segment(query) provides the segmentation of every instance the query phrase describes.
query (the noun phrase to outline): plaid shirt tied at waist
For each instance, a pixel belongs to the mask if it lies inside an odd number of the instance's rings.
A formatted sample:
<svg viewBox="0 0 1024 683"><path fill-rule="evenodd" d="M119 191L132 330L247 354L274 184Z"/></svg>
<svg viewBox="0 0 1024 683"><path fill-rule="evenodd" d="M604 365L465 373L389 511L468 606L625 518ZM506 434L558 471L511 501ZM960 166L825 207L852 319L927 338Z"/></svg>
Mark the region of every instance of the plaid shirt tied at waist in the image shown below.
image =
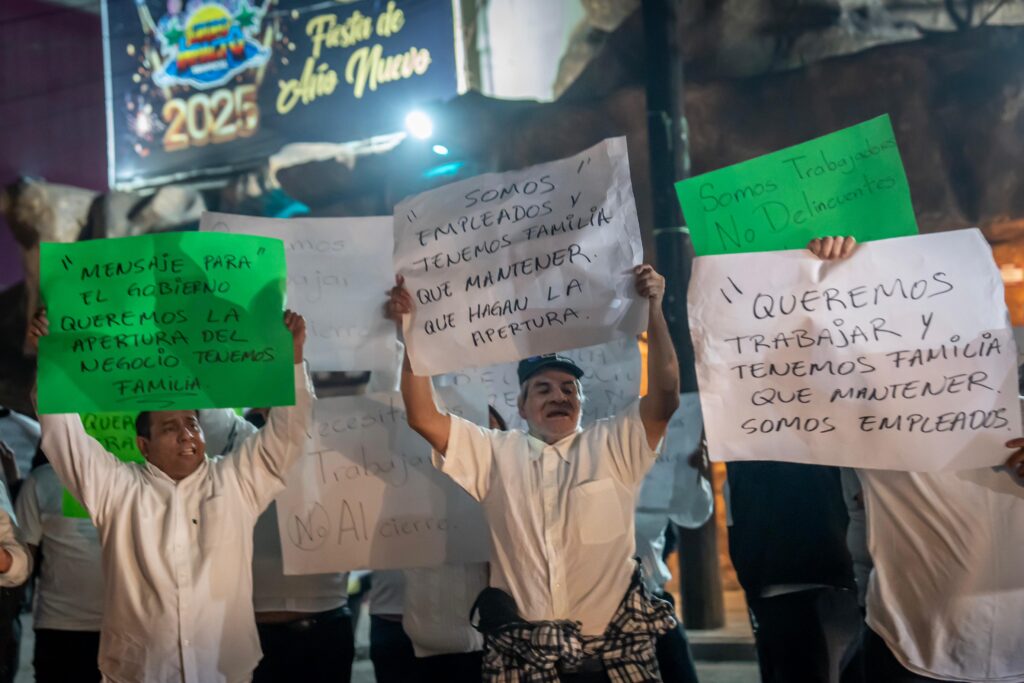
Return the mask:
<svg viewBox="0 0 1024 683"><path fill-rule="evenodd" d="M630 587L603 634L599 636L582 636L580 622L564 621L527 622L517 618L492 628L485 625L479 599L473 610L481 612L480 630L485 634L485 652L483 662L483 680L487 683L559 683L559 669L572 671L589 658L599 658L612 683L661 683L655 650L655 638L675 627L677 623L670 603L650 596L640 580L638 570ZM487 589L500 593L510 600L509 596L496 589Z"/></svg>

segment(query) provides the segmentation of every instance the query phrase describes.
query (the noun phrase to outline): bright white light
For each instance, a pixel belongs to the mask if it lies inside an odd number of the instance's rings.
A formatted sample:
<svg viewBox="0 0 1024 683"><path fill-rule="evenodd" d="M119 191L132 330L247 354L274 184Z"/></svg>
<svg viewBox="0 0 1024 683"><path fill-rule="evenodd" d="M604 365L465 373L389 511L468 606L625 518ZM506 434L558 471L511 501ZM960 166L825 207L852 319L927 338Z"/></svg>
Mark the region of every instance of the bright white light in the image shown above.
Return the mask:
<svg viewBox="0 0 1024 683"><path fill-rule="evenodd" d="M416 110L409 113L405 119L405 127L411 135L419 139L424 140L430 137L433 132L433 123L430 117L424 111Z"/></svg>
<svg viewBox="0 0 1024 683"><path fill-rule="evenodd" d="M447 156L449 153L449 149L445 146L440 144L436 144L431 148L435 153L441 156Z"/></svg>
<svg viewBox="0 0 1024 683"><path fill-rule="evenodd" d="M137 112L135 120L135 131L139 137L147 138L152 132L152 123L150 117L145 112L141 110Z"/></svg>

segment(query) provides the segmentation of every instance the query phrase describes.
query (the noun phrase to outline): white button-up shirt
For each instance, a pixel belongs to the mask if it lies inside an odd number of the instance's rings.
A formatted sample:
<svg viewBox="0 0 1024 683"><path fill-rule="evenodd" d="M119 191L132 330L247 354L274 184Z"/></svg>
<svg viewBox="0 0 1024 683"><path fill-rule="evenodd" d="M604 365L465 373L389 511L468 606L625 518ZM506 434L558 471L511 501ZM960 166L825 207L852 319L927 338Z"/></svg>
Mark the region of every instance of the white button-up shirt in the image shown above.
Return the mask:
<svg viewBox="0 0 1024 683"><path fill-rule="evenodd" d="M25 543L41 547L46 560L41 565L35 600L34 628L77 631L100 631L103 611L103 578L101 566L101 548L97 530L89 519L65 517L62 502L64 489L51 465L43 465L33 470L22 487L15 507Z"/></svg>
<svg viewBox="0 0 1024 683"><path fill-rule="evenodd" d="M482 504L490 527L492 546L491 585L507 591L515 600L522 617L531 621L567 619L581 621L583 635L601 635L627 592L635 566L634 511L638 485L658 455L649 446L636 401L617 416L599 421L551 446L521 431L491 431L452 415L446 455L434 452L434 464Z"/></svg>
<svg viewBox="0 0 1024 683"><path fill-rule="evenodd" d="M923 473L859 470L866 508L868 546L874 563L867 592L867 621L904 667L925 677L943 680L1012 683L1024 682L1024 487L1004 472L988 468L964 471Z"/></svg>
<svg viewBox="0 0 1024 683"><path fill-rule="evenodd" d="M311 420L312 391L302 365L295 365L296 406L272 409L267 426L223 457L208 458L191 474L177 483L151 464L122 463L85 433L77 414L41 415L43 447L64 485L84 504L100 532L106 593L99 660L105 680L121 683L237 683L248 681L261 655L252 606L252 577L253 527L260 513L284 486L287 469L303 452Z"/></svg>

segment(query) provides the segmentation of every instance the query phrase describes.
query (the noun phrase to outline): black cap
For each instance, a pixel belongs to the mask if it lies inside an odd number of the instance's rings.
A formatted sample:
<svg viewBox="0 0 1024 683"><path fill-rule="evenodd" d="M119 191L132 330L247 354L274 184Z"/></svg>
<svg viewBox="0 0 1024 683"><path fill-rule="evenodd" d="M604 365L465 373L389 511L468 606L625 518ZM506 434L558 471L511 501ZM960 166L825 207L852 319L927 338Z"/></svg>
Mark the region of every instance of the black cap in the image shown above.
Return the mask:
<svg viewBox="0 0 1024 683"><path fill-rule="evenodd" d="M517 372L520 385L521 384L540 371L547 369L558 369L566 371L579 380L583 375L583 370L567 357L554 354L545 354L524 359L519 362Z"/></svg>

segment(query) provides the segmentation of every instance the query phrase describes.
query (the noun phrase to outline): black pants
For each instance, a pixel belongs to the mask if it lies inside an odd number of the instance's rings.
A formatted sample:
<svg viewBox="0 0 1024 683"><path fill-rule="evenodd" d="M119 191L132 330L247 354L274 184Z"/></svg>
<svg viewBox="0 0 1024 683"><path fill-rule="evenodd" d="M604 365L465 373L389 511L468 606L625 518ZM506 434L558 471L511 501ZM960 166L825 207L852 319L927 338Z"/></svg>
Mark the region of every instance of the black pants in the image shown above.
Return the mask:
<svg viewBox="0 0 1024 683"><path fill-rule="evenodd" d="M482 679L482 663L483 651L478 652L439 655L427 657L417 658L416 662L419 670L421 683L480 683Z"/></svg>
<svg viewBox="0 0 1024 683"><path fill-rule="evenodd" d="M44 629L35 629L34 665L36 683L65 683L72 681L87 683L101 681L101 676L97 664L100 638L100 632Z"/></svg>
<svg viewBox="0 0 1024 683"><path fill-rule="evenodd" d="M840 683L844 681L842 675L849 662L854 658L861 628L862 620L854 591L834 588L819 588L780 595L775 597L750 599L748 603L751 612L762 683Z"/></svg>
<svg viewBox="0 0 1024 683"><path fill-rule="evenodd" d="M287 683L291 681L301 681L305 683L350 683L354 653L354 643L351 617L346 607L335 610L311 615L307 618L296 621L279 624L257 624L259 639L264 655L254 673L253 683Z"/></svg>
<svg viewBox="0 0 1024 683"><path fill-rule="evenodd" d="M611 679L605 671L600 672L568 674L560 674L560 683L610 683ZM662 678L663 681L668 681L669 679Z"/></svg>
<svg viewBox="0 0 1024 683"><path fill-rule="evenodd" d="M370 657L373 665L377 683L417 683L421 681L419 669L411 641L405 633L400 620L390 620L371 614L370 635Z"/></svg>
<svg viewBox="0 0 1024 683"><path fill-rule="evenodd" d="M894 656L883 639L870 629L866 627L864 639L864 658L865 680L871 683L930 683L937 680L917 674L906 669Z"/></svg>
<svg viewBox="0 0 1024 683"><path fill-rule="evenodd" d="M677 623L676 627L658 637L656 643L656 655L661 675L663 681L677 683L699 683L688 640L682 623ZM664 592L655 596L669 602L675 607L675 600L673 594Z"/></svg>

